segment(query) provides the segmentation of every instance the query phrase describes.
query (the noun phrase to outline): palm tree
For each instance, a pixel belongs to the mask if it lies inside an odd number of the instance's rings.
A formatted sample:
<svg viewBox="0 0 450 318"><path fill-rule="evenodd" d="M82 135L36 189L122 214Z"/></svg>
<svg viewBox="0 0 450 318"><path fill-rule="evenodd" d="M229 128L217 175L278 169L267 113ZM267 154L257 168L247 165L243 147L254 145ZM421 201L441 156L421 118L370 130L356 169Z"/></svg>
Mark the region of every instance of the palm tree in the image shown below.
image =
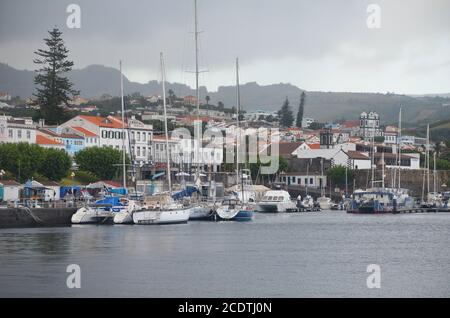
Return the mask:
<svg viewBox="0 0 450 318"><path fill-rule="evenodd" d="M205 96L206 103L209 107L210 96L208 94L207 96Z"/></svg>

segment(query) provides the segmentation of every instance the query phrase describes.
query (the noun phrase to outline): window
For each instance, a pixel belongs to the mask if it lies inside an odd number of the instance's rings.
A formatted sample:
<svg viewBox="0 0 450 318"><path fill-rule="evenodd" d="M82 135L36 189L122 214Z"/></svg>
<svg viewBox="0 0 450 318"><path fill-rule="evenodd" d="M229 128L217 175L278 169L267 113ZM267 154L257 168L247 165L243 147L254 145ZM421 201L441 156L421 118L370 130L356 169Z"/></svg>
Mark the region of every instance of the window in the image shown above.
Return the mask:
<svg viewBox="0 0 450 318"><path fill-rule="evenodd" d="M303 179L305 180L304 184L307 185L308 183L308 179L307 178Z"/></svg>
<svg viewBox="0 0 450 318"><path fill-rule="evenodd" d="M28 130L26 131L27 139L31 139L31 132Z"/></svg>
<svg viewBox="0 0 450 318"><path fill-rule="evenodd" d="M22 131L20 128L17 132L17 134L18 138L22 138Z"/></svg>
<svg viewBox="0 0 450 318"><path fill-rule="evenodd" d="M13 138L13 130L11 129L9 129L8 134L9 138Z"/></svg>
<svg viewBox="0 0 450 318"><path fill-rule="evenodd" d="M146 155L146 149L144 146L142 149L142 156L145 157Z"/></svg>
<svg viewBox="0 0 450 318"><path fill-rule="evenodd" d="M137 141L140 141L141 133L139 132L137 132Z"/></svg>
<svg viewBox="0 0 450 318"><path fill-rule="evenodd" d="M146 141L146 133L144 132L142 133L143 141Z"/></svg>
<svg viewBox="0 0 450 318"><path fill-rule="evenodd" d="M310 183L312 186L313 182L313 178L310 178Z"/></svg>
<svg viewBox="0 0 450 318"><path fill-rule="evenodd" d="M137 156L140 156L140 147L137 147Z"/></svg>

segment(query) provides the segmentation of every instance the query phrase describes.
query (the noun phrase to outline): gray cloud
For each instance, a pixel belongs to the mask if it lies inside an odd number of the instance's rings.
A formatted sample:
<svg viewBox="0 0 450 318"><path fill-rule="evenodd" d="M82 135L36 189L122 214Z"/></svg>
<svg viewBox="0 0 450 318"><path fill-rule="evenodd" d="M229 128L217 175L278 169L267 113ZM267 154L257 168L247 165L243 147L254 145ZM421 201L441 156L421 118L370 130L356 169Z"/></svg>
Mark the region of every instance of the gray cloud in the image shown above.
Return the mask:
<svg viewBox="0 0 450 318"><path fill-rule="evenodd" d="M244 79L265 84L280 82L290 82L300 87L311 90L364 91L392 91L408 93L450 92L450 67L447 62L450 54L450 2L445 0L356 0L344 1L322 0L199 0L199 22L202 29L200 59L203 68L210 71L202 75L202 83L212 89L219 85L233 83L233 60L237 55L241 59ZM158 78L158 55L161 50L166 52L169 80L192 84L192 75L184 72L193 68L193 44L191 32L193 28L193 0L117 1L93 0L44 0L36 1L14 0L0 0L0 60L19 68L32 68L33 51L42 45L42 39L53 25L60 25L77 68L94 63L117 67L118 60L123 58L127 75L131 80L145 81ZM82 11L82 28L78 30L67 29L65 22L67 16L65 9L70 2L80 4ZM378 3L382 10L382 28L377 30L370 30L366 27L367 7L369 3Z"/></svg>

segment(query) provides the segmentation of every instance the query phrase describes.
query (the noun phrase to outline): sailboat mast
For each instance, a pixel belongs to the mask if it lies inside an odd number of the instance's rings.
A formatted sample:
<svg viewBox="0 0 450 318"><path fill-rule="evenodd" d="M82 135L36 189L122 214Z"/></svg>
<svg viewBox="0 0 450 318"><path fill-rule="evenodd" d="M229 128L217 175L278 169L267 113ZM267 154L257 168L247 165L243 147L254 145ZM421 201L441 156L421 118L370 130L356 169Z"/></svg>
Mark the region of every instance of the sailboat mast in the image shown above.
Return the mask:
<svg viewBox="0 0 450 318"><path fill-rule="evenodd" d="M398 141L398 160L397 164L398 172L398 189L402 188L401 187L401 156L402 158L401 148L402 142L401 144L402 128L402 107L400 107L399 116L399 122Z"/></svg>
<svg viewBox="0 0 450 318"><path fill-rule="evenodd" d="M236 184L238 184L239 180L239 168L240 160L239 156L240 148L239 150L241 138L240 123L239 115L240 113L240 93L239 72L239 60L240 59L236 58L236 122L237 126L236 137ZM242 195L243 193L243 188L242 190Z"/></svg>
<svg viewBox="0 0 450 318"><path fill-rule="evenodd" d="M120 80L121 100L121 110L122 130L122 162L123 172L122 170L123 176L123 188L126 189L126 156L125 135L125 121L124 106L124 102L123 81L122 62L120 59L119 63L120 71Z"/></svg>
<svg viewBox="0 0 450 318"><path fill-rule="evenodd" d="M426 155L427 173L427 193L431 192L430 191L430 160L429 153L430 143L429 128L429 124L427 124L427 138Z"/></svg>
<svg viewBox="0 0 450 318"><path fill-rule="evenodd" d="M169 153L168 129L167 118L166 104L165 75L165 70L164 57L162 52L160 53L161 73L162 86L163 94L163 100L164 120L165 134L166 150L167 180L168 180L169 192L172 197L171 171Z"/></svg>
<svg viewBox="0 0 450 318"><path fill-rule="evenodd" d="M384 190L385 186L385 166L384 151L382 153L382 187Z"/></svg>
<svg viewBox="0 0 450 318"><path fill-rule="evenodd" d="M433 176L433 192L436 193L437 184L436 183L436 178L437 174L436 167L436 151L434 151L433 156L434 163Z"/></svg>
<svg viewBox="0 0 450 318"><path fill-rule="evenodd" d="M200 104L199 81L199 71L198 48L198 35L199 33L198 28L197 5L197 0L194 0L194 20L195 20L194 24L195 58L195 75L196 95L197 117L197 124L200 119L199 115L200 111ZM200 123L200 132L197 132L198 139L197 140L197 146L196 150L197 160L197 178L201 177L200 176L200 169L201 165L200 160L200 136L202 128L201 129L202 125Z"/></svg>
<svg viewBox="0 0 450 318"><path fill-rule="evenodd" d="M371 184L372 190L374 187L374 173L375 155L374 143L375 137L375 122L376 121L372 120L372 148L371 169Z"/></svg>

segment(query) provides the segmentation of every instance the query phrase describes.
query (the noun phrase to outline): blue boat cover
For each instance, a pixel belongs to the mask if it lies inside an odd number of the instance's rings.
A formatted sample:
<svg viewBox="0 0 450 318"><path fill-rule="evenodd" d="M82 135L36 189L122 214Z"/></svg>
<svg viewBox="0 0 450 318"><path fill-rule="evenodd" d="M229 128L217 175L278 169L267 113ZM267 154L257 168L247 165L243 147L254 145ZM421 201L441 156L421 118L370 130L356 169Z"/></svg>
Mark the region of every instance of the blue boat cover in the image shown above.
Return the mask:
<svg viewBox="0 0 450 318"><path fill-rule="evenodd" d="M96 201L95 204L104 205L120 206L123 205L120 201L120 197L108 196Z"/></svg>
<svg viewBox="0 0 450 318"><path fill-rule="evenodd" d="M192 196L193 193L200 193L197 187L191 186L187 186L187 188L171 195L174 200L178 200L184 197L188 197Z"/></svg>
<svg viewBox="0 0 450 318"><path fill-rule="evenodd" d="M123 188L108 188L108 190L110 193L122 195L126 195L127 193L127 189Z"/></svg>

